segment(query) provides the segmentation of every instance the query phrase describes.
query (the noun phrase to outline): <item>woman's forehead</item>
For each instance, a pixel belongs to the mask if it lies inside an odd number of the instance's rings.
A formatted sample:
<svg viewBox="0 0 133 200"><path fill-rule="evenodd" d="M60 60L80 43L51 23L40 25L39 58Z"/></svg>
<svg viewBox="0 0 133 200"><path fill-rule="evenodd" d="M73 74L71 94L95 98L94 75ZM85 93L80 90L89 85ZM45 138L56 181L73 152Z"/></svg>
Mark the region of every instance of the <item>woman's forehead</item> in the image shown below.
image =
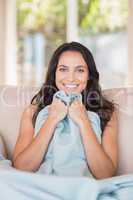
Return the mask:
<svg viewBox="0 0 133 200"><path fill-rule="evenodd" d="M60 56L58 63L58 65L62 65L60 64L64 65L63 64L67 66L70 66L71 64L75 64L75 66L80 66L78 65L85 66L87 65L81 53L76 51L65 51L67 52L63 52Z"/></svg>

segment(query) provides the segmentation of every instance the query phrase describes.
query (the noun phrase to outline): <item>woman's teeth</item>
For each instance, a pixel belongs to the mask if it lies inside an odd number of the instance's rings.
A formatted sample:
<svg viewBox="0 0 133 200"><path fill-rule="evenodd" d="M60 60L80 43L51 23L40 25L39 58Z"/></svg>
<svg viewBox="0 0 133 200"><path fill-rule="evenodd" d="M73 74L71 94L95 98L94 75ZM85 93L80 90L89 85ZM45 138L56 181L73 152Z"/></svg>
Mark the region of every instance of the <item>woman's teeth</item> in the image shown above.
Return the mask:
<svg viewBox="0 0 133 200"><path fill-rule="evenodd" d="M65 84L65 87L70 88L75 88L79 85L75 84Z"/></svg>

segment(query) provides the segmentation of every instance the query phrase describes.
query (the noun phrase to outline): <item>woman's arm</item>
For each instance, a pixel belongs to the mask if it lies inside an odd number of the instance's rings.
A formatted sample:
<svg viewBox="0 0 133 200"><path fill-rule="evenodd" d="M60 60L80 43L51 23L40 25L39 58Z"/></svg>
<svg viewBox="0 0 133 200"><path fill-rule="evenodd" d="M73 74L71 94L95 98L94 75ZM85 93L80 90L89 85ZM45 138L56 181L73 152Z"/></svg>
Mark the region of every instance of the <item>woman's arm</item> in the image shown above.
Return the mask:
<svg viewBox="0 0 133 200"><path fill-rule="evenodd" d="M80 128L83 142L87 159L88 164L91 171L94 176L98 179L106 178L111 177L115 175L117 168L118 157L117 153L118 155L117 147L118 149L117 140L117 119L115 111L112 115L111 119L108 123L103 133L102 140L102 144L99 144L99 143L94 132L92 128L89 120L85 119L84 120L81 124Z"/></svg>
<svg viewBox="0 0 133 200"><path fill-rule="evenodd" d="M18 169L22 170L31 171L36 171L39 167L41 163L43 158L46 151L51 138L56 125L53 120L53 118L51 122L51 118L47 118L44 124L40 130L36 137L33 137L34 133L33 124L32 126L33 107L31 106L29 106L24 112L22 116L20 127L19 136L14 150L13 157L13 166Z"/></svg>
<svg viewBox="0 0 133 200"><path fill-rule="evenodd" d="M34 129L32 124L32 120L33 114L35 110L32 105L27 108L24 112L22 118L20 126L19 136L16 144L13 156L13 166L18 169L22 170L31 171L35 171L39 168L47 150L49 143L54 133L55 128L59 121L63 119L66 116L67 112L67 107L63 102L58 99L54 98L53 102L52 103L49 107L49 109L48 116L40 130L36 136L34 138Z"/></svg>

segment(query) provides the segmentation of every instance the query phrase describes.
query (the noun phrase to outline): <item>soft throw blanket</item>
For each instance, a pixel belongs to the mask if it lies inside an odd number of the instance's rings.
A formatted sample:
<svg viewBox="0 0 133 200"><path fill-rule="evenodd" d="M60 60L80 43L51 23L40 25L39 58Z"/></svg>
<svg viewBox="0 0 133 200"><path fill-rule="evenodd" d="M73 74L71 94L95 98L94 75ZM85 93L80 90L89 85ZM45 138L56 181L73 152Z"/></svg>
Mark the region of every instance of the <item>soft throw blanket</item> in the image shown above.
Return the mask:
<svg viewBox="0 0 133 200"><path fill-rule="evenodd" d="M51 174L59 176L63 175L64 176L69 176L67 175L74 176L92 176L88 167L87 164L86 158L79 129L77 125L71 119L68 114L63 120L59 122L55 130L54 135L50 144L48 148L48 150L38 172L40 173L47 174ZM71 103L77 99L82 102L82 98L81 94L79 94L71 93L67 94L63 91L59 91L55 93L54 98L58 98L62 101L69 107ZM92 127L96 135L99 142L101 143L101 134L100 121L99 117L96 113L88 111L87 110L88 117L91 122ZM48 115L48 107L50 106L48 106L43 109L42 109L38 115L35 126L35 135L38 133Z"/></svg>
<svg viewBox="0 0 133 200"><path fill-rule="evenodd" d="M94 178L84 177L67 177L51 175L34 174L34 173L23 172L13 169L10 165L9 167L7 163L4 163L3 167L0 167L0 199L3 200L12 200L10 199L19 200L133 200L133 175L127 175L121 176L100 180L95 180ZM2 165L0 160L0 166Z"/></svg>

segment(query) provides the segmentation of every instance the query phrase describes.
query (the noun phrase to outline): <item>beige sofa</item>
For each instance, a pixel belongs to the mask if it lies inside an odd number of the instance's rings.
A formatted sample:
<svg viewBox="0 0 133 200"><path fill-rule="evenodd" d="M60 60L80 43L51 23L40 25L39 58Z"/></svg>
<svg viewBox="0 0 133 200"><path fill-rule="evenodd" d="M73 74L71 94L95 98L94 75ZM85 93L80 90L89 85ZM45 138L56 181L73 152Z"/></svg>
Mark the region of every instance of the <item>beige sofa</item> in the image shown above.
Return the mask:
<svg viewBox="0 0 133 200"><path fill-rule="evenodd" d="M34 95L36 92L38 88L18 87L4 86L0 86L0 135L2 135L5 142L5 145L7 149L8 157L11 159L14 146L17 138L19 127L20 120L23 109L29 104L31 99ZM119 153L119 164L118 175L123 174L133 173L133 88L118 88L120 89L115 89L105 90L104 93L108 98L115 101L118 105L118 122L119 120L118 127L119 131L118 131Z"/></svg>

